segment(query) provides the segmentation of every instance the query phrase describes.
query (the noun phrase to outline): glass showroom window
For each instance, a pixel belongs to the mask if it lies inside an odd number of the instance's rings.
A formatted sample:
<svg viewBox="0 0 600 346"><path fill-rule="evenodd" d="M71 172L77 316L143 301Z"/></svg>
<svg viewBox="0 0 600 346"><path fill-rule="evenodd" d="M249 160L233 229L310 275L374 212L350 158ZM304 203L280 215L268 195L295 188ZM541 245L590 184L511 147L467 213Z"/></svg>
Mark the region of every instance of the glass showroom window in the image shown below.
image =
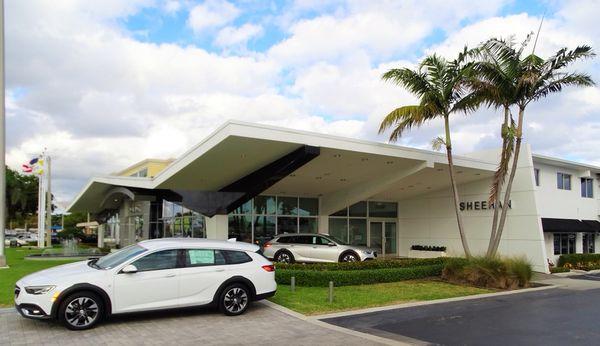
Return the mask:
<svg viewBox="0 0 600 346"><path fill-rule="evenodd" d="M305 232L312 233L317 233L318 227L318 205L319 203L317 198L304 198L284 196L258 196L253 199L234 211L229 216L229 238L236 238L241 241L252 242L261 245L265 242L273 238L276 234Z"/></svg>
<svg viewBox="0 0 600 346"><path fill-rule="evenodd" d="M587 198L593 198L593 179L591 178L581 178L581 196Z"/></svg>
<svg viewBox="0 0 600 346"><path fill-rule="evenodd" d="M557 187L558 189L567 190L571 190L571 175L569 174L562 173L558 172L557 175Z"/></svg>
<svg viewBox="0 0 600 346"><path fill-rule="evenodd" d="M575 233L554 233L554 255L566 254L570 254L575 253L575 249L576 235Z"/></svg>
<svg viewBox="0 0 600 346"><path fill-rule="evenodd" d="M155 210L156 218L152 218L153 214L151 210L151 226L150 228L152 236L156 238L165 237L206 238L205 221L204 216L196 212L186 208L176 203L164 201L161 205L155 207L163 210ZM152 220L159 220L152 226ZM159 212L161 213L159 217Z"/></svg>
<svg viewBox="0 0 600 346"><path fill-rule="evenodd" d="M382 218L397 219L397 203L391 202L361 201L330 215L329 220L329 234L352 245L367 246L367 218Z"/></svg>

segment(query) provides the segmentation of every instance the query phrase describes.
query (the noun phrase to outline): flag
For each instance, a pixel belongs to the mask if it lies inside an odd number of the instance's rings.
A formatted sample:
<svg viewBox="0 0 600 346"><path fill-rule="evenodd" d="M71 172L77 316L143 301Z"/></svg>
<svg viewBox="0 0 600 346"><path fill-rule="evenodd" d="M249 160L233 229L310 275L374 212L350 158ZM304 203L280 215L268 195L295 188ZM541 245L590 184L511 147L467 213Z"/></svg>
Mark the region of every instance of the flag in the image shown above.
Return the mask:
<svg viewBox="0 0 600 346"><path fill-rule="evenodd" d="M31 173L33 169L32 167L26 164L23 164L22 167L22 171L26 173Z"/></svg>
<svg viewBox="0 0 600 346"><path fill-rule="evenodd" d="M38 162L38 158L34 158L29 161L29 165L33 165L37 163Z"/></svg>

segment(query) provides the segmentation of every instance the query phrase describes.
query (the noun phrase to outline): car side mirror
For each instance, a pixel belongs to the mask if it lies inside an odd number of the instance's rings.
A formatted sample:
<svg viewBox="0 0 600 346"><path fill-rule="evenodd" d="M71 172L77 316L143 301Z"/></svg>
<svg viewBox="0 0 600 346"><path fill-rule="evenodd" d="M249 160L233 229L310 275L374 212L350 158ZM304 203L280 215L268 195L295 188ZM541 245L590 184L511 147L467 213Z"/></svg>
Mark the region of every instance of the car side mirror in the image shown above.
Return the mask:
<svg viewBox="0 0 600 346"><path fill-rule="evenodd" d="M123 273L128 274L132 274L137 272L138 270L136 266L132 264L130 264L126 266L120 271Z"/></svg>
<svg viewBox="0 0 600 346"><path fill-rule="evenodd" d="M329 242L327 245L331 247L331 246L335 246L337 245L333 242Z"/></svg>

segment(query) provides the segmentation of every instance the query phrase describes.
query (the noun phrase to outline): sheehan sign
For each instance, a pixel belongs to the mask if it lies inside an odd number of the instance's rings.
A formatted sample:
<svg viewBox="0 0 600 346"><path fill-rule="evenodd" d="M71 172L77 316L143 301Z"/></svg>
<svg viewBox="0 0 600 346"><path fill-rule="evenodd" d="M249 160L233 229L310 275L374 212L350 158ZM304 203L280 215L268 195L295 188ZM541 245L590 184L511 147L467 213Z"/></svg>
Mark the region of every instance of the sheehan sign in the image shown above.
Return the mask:
<svg viewBox="0 0 600 346"><path fill-rule="evenodd" d="M496 205L495 203L488 203L488 201L470 201L468 202L460 202L459 207L461 211L468 210L491 210L495 209ZM509 209L512 209L512 201L509 200L508 204L507 205ZM497 204L500 209L504 208L503 207L503 203L499 201Z"/></svg>

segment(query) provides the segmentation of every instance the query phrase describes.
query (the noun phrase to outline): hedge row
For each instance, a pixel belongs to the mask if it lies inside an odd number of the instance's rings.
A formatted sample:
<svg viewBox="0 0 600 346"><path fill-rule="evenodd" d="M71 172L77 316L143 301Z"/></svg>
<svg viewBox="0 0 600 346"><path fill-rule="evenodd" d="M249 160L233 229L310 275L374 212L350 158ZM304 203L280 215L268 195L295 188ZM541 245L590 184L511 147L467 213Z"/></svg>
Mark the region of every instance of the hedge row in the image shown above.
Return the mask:
<svg viewBox="0 0 600 346"><path fill-rule="evenodd" d="M572 267L579 269L578 267L585 267L589 268L600 267L600 254L564 254L559 257L558 267L562 267L566 265Z"/></svg>
<svg viewBox="0 0 600 346"><path fill-rule="evenodd" d="M557 273L570 272L570 269L565 267L550 267L550 272L553 273Z"/></svg>
<svg viewBox="0 0 600 346"><path fill-rule="evenodd" d="M411 259L398 259L376 260L357 262L325 263L295 263L291 264L281 263L276 263L277 270L299 270L322 271L338 271L361 270L396 268L403 268L436 265L445 264L448 260L448 258L441 258Z"/></svg>
<svg viewBox="0 0 600 346"><path fill-rule="evenodd" d="M301 286L311 286L324 287L328 286L330 281L333 281L335 286L344 286L368 284L382 283L424 278L441 275L444 264L439 264L404 267L370 269L348 270L319 270L297 269L289 269L281 270L278 265L276 272L276 280L278 284L287 285L291 284L291 277L295 277L296 285Z"/></svg>

